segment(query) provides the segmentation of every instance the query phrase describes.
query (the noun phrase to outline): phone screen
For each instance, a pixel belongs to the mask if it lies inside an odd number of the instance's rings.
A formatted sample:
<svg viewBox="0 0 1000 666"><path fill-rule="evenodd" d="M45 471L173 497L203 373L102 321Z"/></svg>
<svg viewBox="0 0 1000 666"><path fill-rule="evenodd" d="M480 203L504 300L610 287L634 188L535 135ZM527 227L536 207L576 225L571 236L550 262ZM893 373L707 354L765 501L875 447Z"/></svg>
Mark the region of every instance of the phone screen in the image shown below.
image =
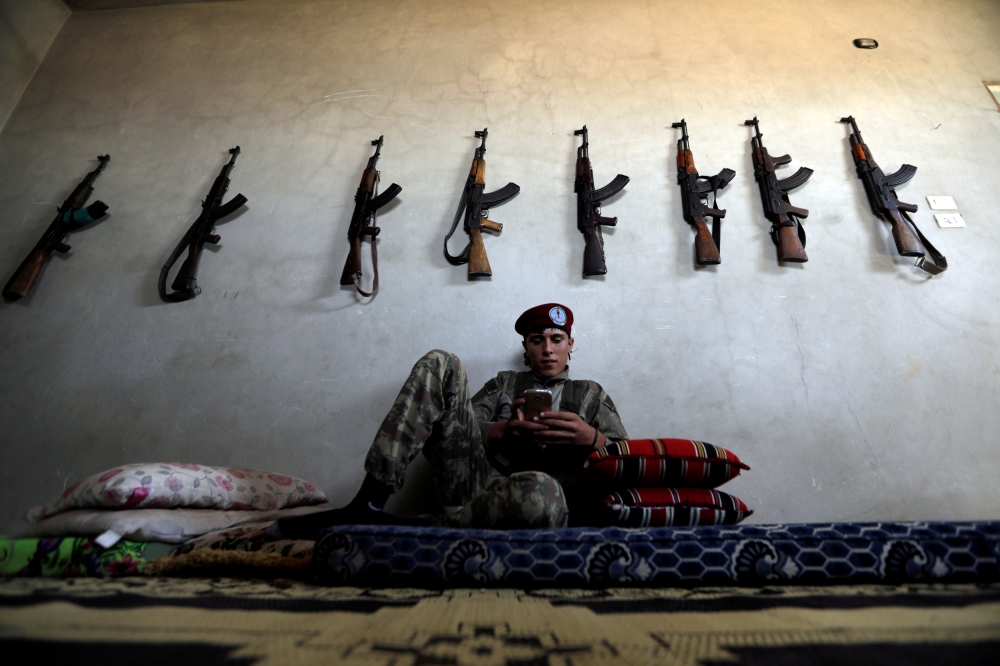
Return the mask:
<svg viewBox="0 0 1000 666"><path fill-rule="evenodd" d="M548 411L552 411L552 395L551 391L542 389L532 389L525 391L524 396L525 401L524 410L525 420L530 421L542 412Z"/></svg>

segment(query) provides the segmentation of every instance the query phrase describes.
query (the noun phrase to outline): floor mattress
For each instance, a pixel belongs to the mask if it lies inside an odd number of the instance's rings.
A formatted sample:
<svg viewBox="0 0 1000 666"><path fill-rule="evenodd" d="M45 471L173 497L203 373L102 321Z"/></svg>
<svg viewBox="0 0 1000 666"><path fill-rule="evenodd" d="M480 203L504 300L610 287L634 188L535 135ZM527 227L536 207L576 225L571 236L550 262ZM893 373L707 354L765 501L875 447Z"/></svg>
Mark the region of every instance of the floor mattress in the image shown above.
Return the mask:
<svg viewBox="0 0 1000 666"><path fill-rule="evenodd" d="M571 528L551 530L494 531L392 526L349 526L333 528L321 535L313 552L313 573L316 583L331 585L434 587L583 587L733 585L935 582L988 582L1000 579L1000 521L986 522L908 522L760 525L681 528Z"/></svg>

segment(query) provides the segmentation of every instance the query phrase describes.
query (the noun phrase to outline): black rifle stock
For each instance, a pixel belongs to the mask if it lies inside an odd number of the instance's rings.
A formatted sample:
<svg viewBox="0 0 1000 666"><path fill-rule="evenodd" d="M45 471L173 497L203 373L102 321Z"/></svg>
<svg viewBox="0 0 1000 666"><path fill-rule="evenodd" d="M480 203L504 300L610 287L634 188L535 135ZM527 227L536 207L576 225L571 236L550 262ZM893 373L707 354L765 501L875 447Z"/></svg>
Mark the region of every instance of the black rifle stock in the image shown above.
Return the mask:
<svg viewBox="0 0 1000 666"><path fill-rule="evenodd" d="M931 275L939 274L947 270L948 264L946 257L926 238L908 214L917 212L917 205L901 202L896 195L895 188L909 181L918 169L914 166L905 163L894 173L886 175L873 159L871 151L864 142L853 115L839 119L841 123L848 123L851 127L851 152L858 176L863 182L868 200L874 213L890 223L894 242L900 255L918 258L915 266Z"/></svg>
<svg viewBox="0 0 1000 666"><path fill-rule="evenodd" d="M385 136L381 136L371 143L376 149L362 175L361 181L355 196L355 205L348 233L349 251L340 281L341 285L354 284L360 294L366 297L374 295L379 288L378 275L376 238L381 230L376 224L378 210L390 202L403 190L395 183L379 195L377 189L380 175L376 167ZM370 237L373 268L373 286L371 292L365 292L360 285L362 275L361 250L363 236Z"/></svg>
<svg viewBox="0 0 1000 666"><path fill-rule="evenodd" d="M587 276L607 274L607 269L605 260L603 239L599 226L616 226L617 217L608 218L600 215L600 204L624 188L630 179L619 173L610 183L595 191L593 173L589 157L589 148L588 131L585 125L582 129L574 131L574 136L583 136L583 142L577 151L576 173L574 191L577 195L577 217L578 229L584 234L585 240L583 275Z"/></svg>
<svg viewBox="0 0 1000 666"><path fill-rule="evenodd" d="M72 248L63 242L69 232L105 216L108 208L104 202L97 201L89 207L85 207L94 190L93 184L111 159L109 155L98 155L99 165L82 180L58 209L55 217L41 238L4 287L2 294L7 299L13 301L26 296L37 280L43 267L48 261L54 251L66 254Z"/></svg>
<svg viewBox="0 0 1000 666"><path fill-rule="evenodd" d="M720 230L720 220L726 216L726 210L715 208L718 191L724 188L736 176L735 171L725 168L714 176L709 177L699 176L690 147L686 121L672 123L672 128L682 129L682 136L677 143L677 156L678 182L681 189L684 220L695 227L695 260L698 265L709 265L721 263L720 247L721 243ZM711 217L713 226L710 234L707 225L705 217ZM712 192L712 206L707 206L708 194Z"/></svg>
<svg viewBox="0 0 1000 666"><path fill-rule="evenodd" d="M511 182L495 192L484 194L486 164L484 159L488 128L475 132L475 137L481 139L481 145L477 148L463 194L464 208L464 227L470 237L469 243L459 255L450 255L447 244L457 228L458 217L444 239L444 252L447 260L454 265L468 264L468 277L491 276L492 274L481 232L482 228L499 233L502 229L502 224L487 219L488 209L492 206L501 205L519 193L519 186Z"/></svg>
<svg viewBox="0 0 1000 666"><path fill-rule="evenodd" d="M805 251L806 237L800 220L808 218L808 210L792 206L789 201L788 192L804 184L813 174L813 170L802 167L786 179L778 180L775 173L776 167L791 163L791 158L788 154L773 158L763 144L757 116L743 124L754 127L755 136L751 137L752 155L755 179L759 185L765 216L772 222L771 237L777 247L779 261L801 263L809 261Z"/></svg>
<svg viewBox="0 0 1000 666"><path fill-rule="evenodd" d="M202 291L197 284L197 272L199 260L205 243L217 244L221 237L212 233L218 220L230 215L248 202L242 194L238 194L226 204L221 203L230 185L229 175L234 167L236 159L240 152L240 146L229 150L232 159L221 170L202 205L202 212L182 238L160 271L158 282L158 291L163 300L171 302L183 301L193 298ZM176 262L186 246L188 253L171 286L172 292L167 293L166 282L169 271Z"/></svg>

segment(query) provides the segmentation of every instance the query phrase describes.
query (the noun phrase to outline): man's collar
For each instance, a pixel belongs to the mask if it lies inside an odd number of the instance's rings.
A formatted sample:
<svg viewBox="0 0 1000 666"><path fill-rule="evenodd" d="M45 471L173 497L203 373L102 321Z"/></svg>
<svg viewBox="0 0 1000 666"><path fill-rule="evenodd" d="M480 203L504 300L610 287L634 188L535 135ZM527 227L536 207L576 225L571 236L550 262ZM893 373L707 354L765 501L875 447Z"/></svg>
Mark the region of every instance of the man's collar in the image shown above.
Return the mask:
<svg viewBox="0 0 1000 666"><path fill-rule="evenodd" d="M543 385L544 386L552 386L563 383L569 379L568 373L569 368L568 363L564 370L556 376L550 378L544 377L538 374L533 370L530 371L535 382Z"/></svg>

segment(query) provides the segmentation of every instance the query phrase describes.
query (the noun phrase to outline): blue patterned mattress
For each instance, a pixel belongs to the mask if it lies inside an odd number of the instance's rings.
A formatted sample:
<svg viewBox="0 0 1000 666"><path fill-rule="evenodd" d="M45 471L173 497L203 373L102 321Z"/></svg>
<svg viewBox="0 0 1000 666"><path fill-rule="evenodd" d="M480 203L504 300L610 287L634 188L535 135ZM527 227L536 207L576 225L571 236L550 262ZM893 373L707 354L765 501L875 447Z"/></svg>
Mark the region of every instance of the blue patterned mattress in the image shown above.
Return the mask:
<svg viewBox="0 0 1000 666"><path fill-rule="evenodd" d="M332 585L429 587L581 587L802 584L900 582L983 582L1000 580L1000 522L916 522L912 523L839 523L677 528L571 528L552 530L495 531L393 526L347 526L328 529L314 547L314 576L317 583Z"/></svg>

